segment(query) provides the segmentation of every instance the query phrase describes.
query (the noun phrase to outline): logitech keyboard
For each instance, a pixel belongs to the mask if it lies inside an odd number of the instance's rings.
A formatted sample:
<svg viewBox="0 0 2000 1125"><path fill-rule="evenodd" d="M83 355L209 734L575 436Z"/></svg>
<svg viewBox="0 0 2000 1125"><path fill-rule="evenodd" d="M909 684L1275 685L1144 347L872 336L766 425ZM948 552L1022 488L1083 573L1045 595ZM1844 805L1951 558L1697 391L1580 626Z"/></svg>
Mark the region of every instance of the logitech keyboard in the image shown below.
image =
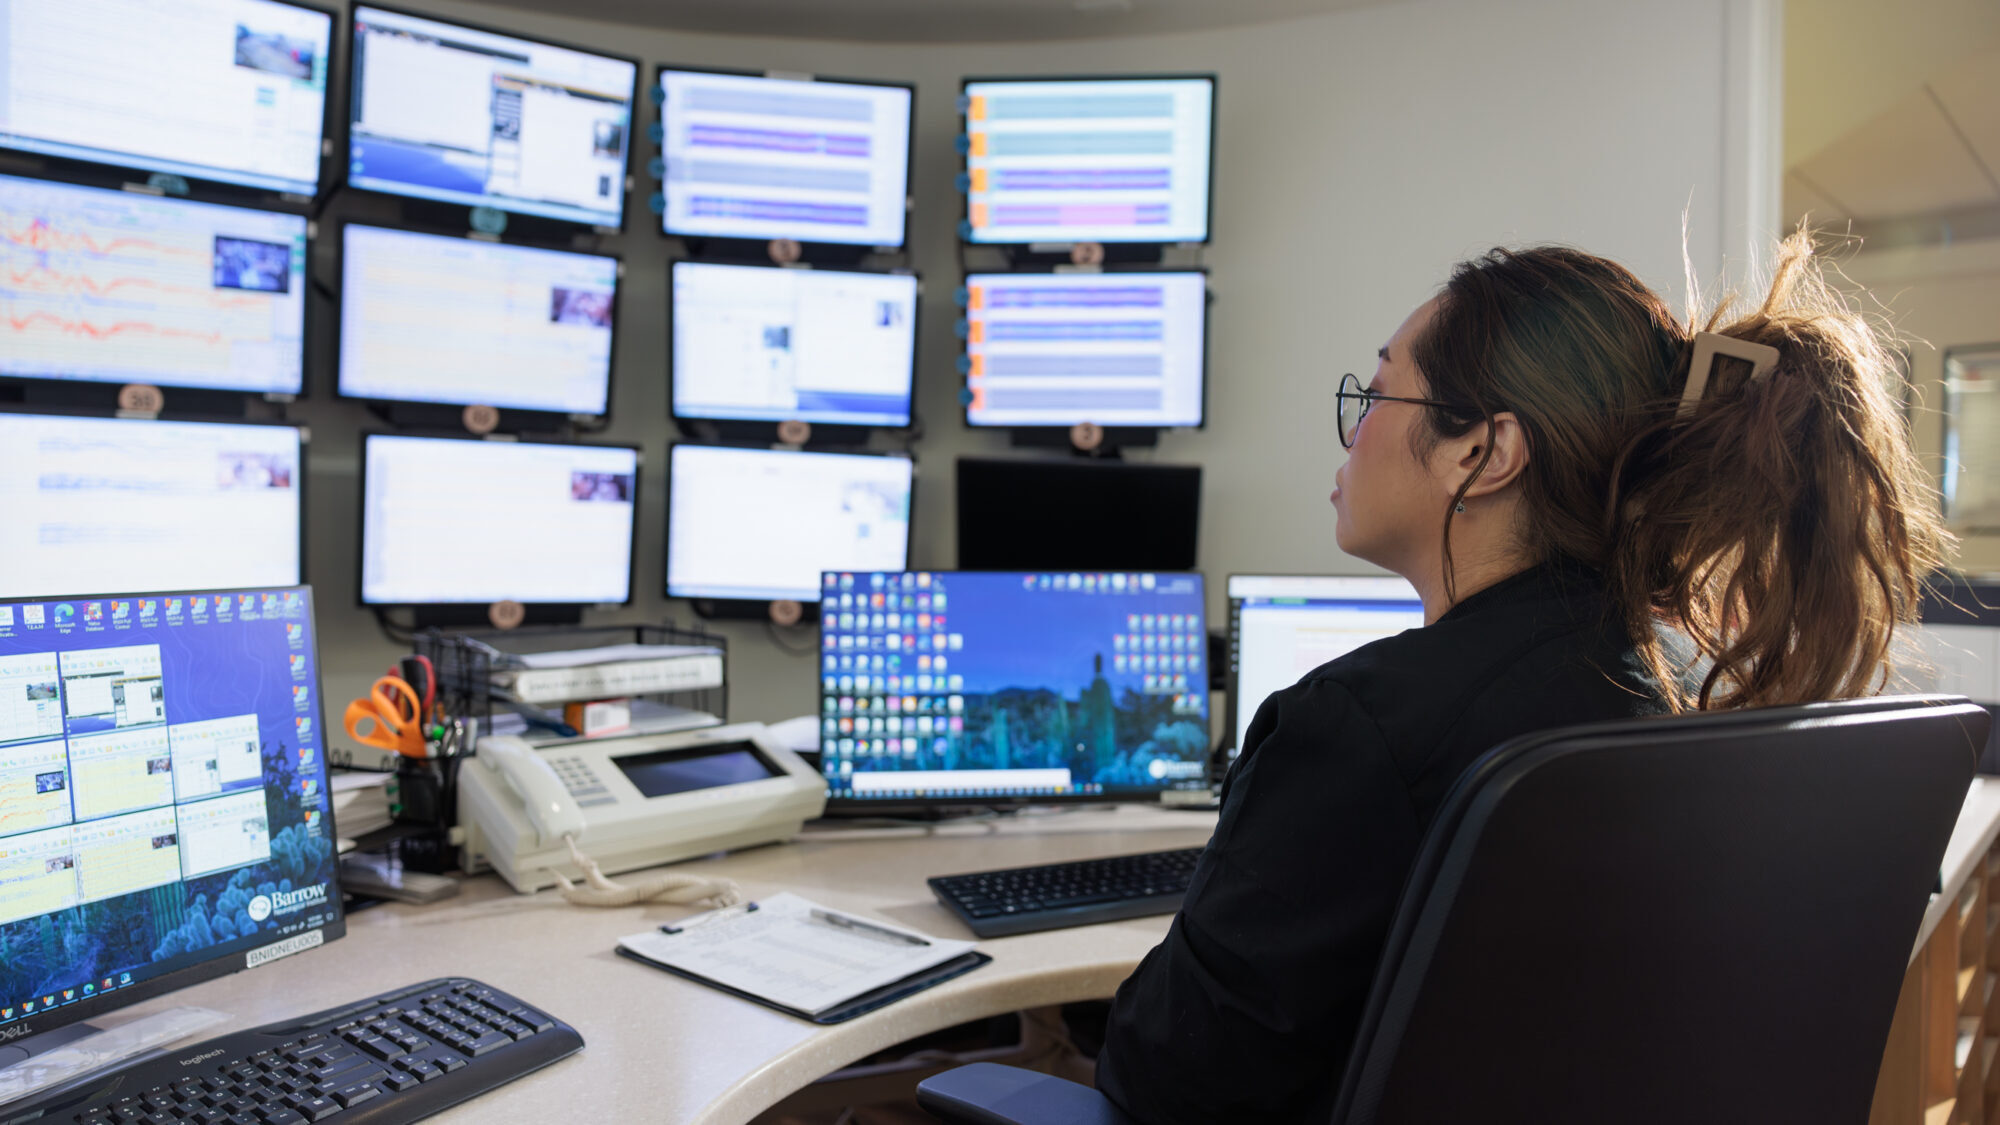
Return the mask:
<svg viewBox="0 0 2000 1125"><path fill-rule="evenodd" d="M0 1117L18 1121L29 1107L40 1110L41 1120L76 1125L160 1125L186 1121L211 1125L301 1125L334 1117L342 1125L385 1125L416 1121L504 1084L578 1051L584 1043L574 1028L477 981L451 977L400 988L357 1003L214 1038L91 1079L83 1088L45 1099L45 1105L0 1108Z"/></svg>
<svg viewBox="0 0 2000 1125"><path fill-rule="evenodd" d="M1174 912L1179 909L1202 847L929 878L928 882L938 900L962 919L978 937L986 938Z"/></svg>

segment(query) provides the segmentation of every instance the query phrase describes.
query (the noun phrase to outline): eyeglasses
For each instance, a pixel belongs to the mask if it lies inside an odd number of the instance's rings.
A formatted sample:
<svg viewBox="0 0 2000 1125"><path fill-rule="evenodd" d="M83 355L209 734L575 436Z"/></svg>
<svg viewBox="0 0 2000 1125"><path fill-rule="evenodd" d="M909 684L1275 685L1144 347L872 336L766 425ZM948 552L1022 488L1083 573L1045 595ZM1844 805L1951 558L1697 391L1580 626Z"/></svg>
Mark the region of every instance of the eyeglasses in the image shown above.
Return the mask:
<svg viewBox="0 0 2000 1125"><path fill-rule="evenodd" d="M1364 389L1359 379L1352 373L1343 376L1337 393L1338 405L1338 431L1339 439L1344 448L1352 448L1360 424L1378 402L1396 402L1428 406L1441 409L1450 409L1450 405L1436 400L1391 396Z"/></svg>

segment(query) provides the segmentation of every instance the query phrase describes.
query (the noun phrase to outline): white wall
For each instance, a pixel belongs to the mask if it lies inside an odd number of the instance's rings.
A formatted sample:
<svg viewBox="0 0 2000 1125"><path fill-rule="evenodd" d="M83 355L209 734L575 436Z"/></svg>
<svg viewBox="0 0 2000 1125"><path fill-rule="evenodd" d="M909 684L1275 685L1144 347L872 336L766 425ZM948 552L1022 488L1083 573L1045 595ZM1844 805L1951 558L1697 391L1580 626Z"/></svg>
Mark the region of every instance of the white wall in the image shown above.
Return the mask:
<svg viewBox="0 0 2000 1125"><path fill-rule="evenodd" d="M1682 208L1689 208L1691 258L1708 279L1747 242L1746 226L1776 212L1776 178L1776 0L1416 0L1225 32L1039 45L884 45L680 34L618 27L451 0L427 0L429 11L619 51L652 62L792 70L917 82L915 265L928 280L920 330L919 412L924 419L913 566L953 564L952 458L1005 449L1003 436L966 431L958 417L953 318L957 79L966 74L1211 71L1219 75L1214 243L1206 255L1214 287L1208 429L1166 435L1152 458L1205 466L1200 564L1211 576L1211 614L1221 611L1220 577L1233 571L1364 572L1370 568L1339 554L1326 495L1342 454L1332 424L1338 375L1370 370L1374 351L1459 259L1495 244L1563 240L1618 259L1679 300ZM319 589L328 699L344 701L394 655L353 601L356 407L330 401L332 376L321 357L300 414L314 423L310 579ZM628 260L611 438L646 447L636 601L625 617L690 616L660 599L665 412L664 243L640 212L625 236L605 241ZM815 707L810 660L780 653L760 627L730 626L733 718L779 719ZM317 257L322 276L338 276L325 243Z"/></svg>

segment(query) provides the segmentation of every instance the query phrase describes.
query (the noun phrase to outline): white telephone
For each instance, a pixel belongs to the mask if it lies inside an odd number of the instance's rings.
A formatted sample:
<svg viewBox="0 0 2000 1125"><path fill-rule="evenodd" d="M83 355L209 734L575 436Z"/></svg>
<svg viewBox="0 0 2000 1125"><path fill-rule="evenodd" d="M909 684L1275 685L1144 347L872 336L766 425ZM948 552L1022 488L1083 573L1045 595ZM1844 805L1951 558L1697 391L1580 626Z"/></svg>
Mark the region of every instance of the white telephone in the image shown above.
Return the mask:
<svg viewBox="0 0 2000 1125"><path fill-rule="evenodd" d="M537 834L537 842L544 847L560 845L567 836L584 843L586 826L582 811L554 769L525 740L512 736L490 736L479 741L477 757L480 764L500 774L521 803L523 812Z"/></svg>

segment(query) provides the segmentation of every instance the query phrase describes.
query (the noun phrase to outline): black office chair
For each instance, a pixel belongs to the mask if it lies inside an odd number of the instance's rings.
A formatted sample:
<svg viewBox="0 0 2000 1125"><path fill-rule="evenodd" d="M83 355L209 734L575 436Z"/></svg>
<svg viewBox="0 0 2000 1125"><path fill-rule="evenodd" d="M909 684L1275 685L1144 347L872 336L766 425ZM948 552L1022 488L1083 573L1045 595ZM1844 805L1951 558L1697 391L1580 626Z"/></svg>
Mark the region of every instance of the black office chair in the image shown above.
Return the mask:
<svg viewBox="0 0 2000 1125"><path fill-rule="evenodd" d="M1430 830L1405 888L1335 1108L1334 1125L1463 1121L1672 1123L1865 1122L1894 1007L1923 913L1991 720L1988 713L1958 697L1898 697L1573 727L1515 739L1483 757L1460 778ZM989 1125L1130 1125L1130 1120L1094 1090L1033 1072L977 1063L921 1083L917 1101L941 1120Z"/></svg>

